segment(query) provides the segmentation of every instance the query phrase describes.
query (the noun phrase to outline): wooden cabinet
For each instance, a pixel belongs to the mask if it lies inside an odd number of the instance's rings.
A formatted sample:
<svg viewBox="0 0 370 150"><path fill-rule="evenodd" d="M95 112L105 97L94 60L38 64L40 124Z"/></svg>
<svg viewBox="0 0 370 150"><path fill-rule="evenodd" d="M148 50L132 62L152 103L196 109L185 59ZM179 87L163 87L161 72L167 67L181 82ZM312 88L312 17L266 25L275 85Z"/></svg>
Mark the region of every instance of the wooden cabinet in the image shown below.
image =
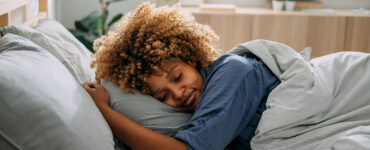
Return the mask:
<svg viewBox="0 0 370 150"><path fill-rule="evenodd" d="M199 14L195 15L196 19L199 23L206 24L210 25L211 27L216 33L220 38L220 42L219 44L220 48L224 51L226 51L230 49L234 46L252 39L252 32L251 28L252 22L252 16L248 15L238 15L220 14L216 15L202 14Z"/></svg>
<svg viewBox="0 0 370 150"><path fill-rule="evenodd" d="M280 42L286 44L295 49L300 50L304 48L308 41L307 40L308 30L307 32L308 17L304 16L304 17L291 16L269 15L257 15L253 17L252 32L252 40L257 39L263 39L275 41Z"/></svg>
<svg viewBox="0 0 370 150"><path fill-rule="evenodd" d="M346 22L346 17L342 16L310 16L308 20L308 24L306 29L308 33L306 37L307 39L307 43L302 45L303 46L307 46L312 47L312 57L316 57L327 54L339 51L343 51L344 49Z"/></svg>
<svg viewBox="0 0 370 150"><path fill-rule="evenodd" d="M347 50L353 50L357 51L370 52L370 17L360 17L350 16L352 17L347 17L346 28L345 44L344 49Z"/></svg>
<svg viewBox="0 0 370 150"><path fill-rule="evenodd" d="M223 51L227 51L238 44L252 40L259 39L263 39L275 41L283 43L298 51L306 47L312 47L312 57L316 57L327 54L340 51L357 51L370 52L370 15L355 14L350 11L340 10L333 14L306 13L297 11L287 12L275 12L269 9L257 8L239 8L234 12L228 12L202 11L196 8L183 8L192 12L198 22L210 25L220 37L220 47Z"/></svg>

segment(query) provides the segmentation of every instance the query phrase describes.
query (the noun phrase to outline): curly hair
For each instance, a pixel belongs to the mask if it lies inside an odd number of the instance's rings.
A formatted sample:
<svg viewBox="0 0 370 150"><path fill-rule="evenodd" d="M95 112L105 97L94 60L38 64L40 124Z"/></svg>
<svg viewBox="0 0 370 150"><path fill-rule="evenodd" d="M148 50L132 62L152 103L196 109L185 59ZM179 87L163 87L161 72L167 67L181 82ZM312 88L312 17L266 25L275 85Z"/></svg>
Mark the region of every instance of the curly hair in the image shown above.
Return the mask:
<svg viewBox="0 0 370 150"><path fill-rule="evenodd" d="M95 76L99 78L112 81L120 85L121 89L127 92L133 92L133 88L140 90L143 94L149 94L149 88L145 81L150 74L157 74L163 64L168 61L181 60L185 62L197 62L197 67L201 67L207 70L209 64L211 64L221 53L220 49L216 49L216 44L219 38L209 26L200 24L196 22L193 16L188 13L181 11L180 6L174 6L170 7L166 6L157 8L147 2L140 5L136 10L125 15L116 26L116 29L101 37L94 41L94 49L96 52L92 57L91 67L96 69Z"/></svg>

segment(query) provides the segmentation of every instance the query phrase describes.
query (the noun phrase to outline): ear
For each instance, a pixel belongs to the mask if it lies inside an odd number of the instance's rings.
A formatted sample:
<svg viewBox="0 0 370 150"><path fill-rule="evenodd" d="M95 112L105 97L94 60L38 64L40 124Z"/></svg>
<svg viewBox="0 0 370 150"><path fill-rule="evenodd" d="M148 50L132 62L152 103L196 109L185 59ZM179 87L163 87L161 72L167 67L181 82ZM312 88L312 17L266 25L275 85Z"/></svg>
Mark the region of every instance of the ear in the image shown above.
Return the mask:
<svg viewBox="0 0 370 150"><path fill-rule="evenodd" d="M196 62L191 61L187 61L187 63L191 66L195 68L197 64Z"/></svg>

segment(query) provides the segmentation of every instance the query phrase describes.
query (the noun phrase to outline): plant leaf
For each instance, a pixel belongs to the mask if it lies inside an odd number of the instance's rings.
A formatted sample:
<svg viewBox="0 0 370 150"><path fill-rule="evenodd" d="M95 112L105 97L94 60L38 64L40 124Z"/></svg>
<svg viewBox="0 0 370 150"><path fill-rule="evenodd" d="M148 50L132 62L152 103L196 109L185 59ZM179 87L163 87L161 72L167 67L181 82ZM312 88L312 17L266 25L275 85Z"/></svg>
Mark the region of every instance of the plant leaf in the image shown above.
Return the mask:
<svg viewBox="0 0 370 150"><path fill-rule="evenodd" d="M68 29L85 47L91 52L94 53L93 48L93 41L95 40L91 40L91 37L89 37L89 33L85 32L81 32L81 31L73 29Z"/></svg>
<svg viewBox="0 0 370 150"><path fill-rule="evenodd" d="M75 26L76 30L83 32L88 32L88 30L85 26L84 28L84 24L83 26L82 23L79 21L75 21Z"/></svg>
<svg viewBox="0 0 370 150"><path fill-rule="evenodd" d="M103 18L103 23L105 24L107 19L109 15L109 12L106 8L104 12L103 13L102 15L101 13L101 17Z"/></svg>
<svg viewBox="0 0 370 150"><path fill-rule="evenodd" d="M107 19L109 14L108 10L106 10L99 16L97 24L97 29L98 31L102 31L104 29L105 25Z"/></svg>
<svg viewBox="0 0 370 150"><path fill-rule="evenodd" d="M78 21L80 25L84 28L90 30L88 31L93 30L97 30L98 24L98 20L100 16L99 12L98 11L94 11L90 13L90 14L79 21Z"/></svg>
<svg viewBox="0 0 370 150"><path fill-rule="evenodd" d="M116 15L115 15L108 24L108 28L113 24L119 20L123 15L124 14L120 13Z"/></svg>

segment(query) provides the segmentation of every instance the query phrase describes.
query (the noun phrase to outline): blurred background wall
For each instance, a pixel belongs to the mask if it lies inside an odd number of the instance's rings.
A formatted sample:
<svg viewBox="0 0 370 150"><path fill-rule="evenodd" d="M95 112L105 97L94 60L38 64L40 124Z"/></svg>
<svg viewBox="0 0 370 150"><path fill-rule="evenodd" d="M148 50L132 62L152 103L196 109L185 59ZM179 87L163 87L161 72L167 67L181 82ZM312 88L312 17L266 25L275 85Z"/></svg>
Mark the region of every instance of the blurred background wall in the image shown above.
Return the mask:
<svg viewBox="0 0 370 150"><path fill-rule="evenodd" d="M63 24L68 28L73 28L75 20L79 20L94 10L100 10L99 4L99 0L50 0L50 4L54 11L50 13L51 17L59 21ZM320 0L325 4L325 8L346 9L350 9L361 8L370 9L370 0ZM108 21L114 15L120 12L122 13L126 13L135 9L138 5L147 0L128 0L112 4L109 6L110 14ZM270 7L268 0L203 0L207 3L229 3L234 4L239 6L254 7Z"/></svg>
<svg viewBox="0 0 370 150"><path fill-rule="evenodd" d="M94 10L100 10L99 0L55 0L55 19L59 21L65 26L68 28L73 28L74 26L74 22L75 20L79 20L87 15ZM133 10L140 4L146 0L127 0L120 2L114 3L109 6L109 10L110 14L108 18L109 21L115 14L120 13L120 12L125 14L126 13Z"/></svg>
<svg viewBox="0 0 370 150"><path fill-rule="evenodd" d="M324 3L327 8L346 9L350 9L364 7L370 8L370 0L318 0ZM268 2L268 0L206 0L207 3L223 3L227 2L242 6L261 7L265 7L269 5Z"/></svg>

